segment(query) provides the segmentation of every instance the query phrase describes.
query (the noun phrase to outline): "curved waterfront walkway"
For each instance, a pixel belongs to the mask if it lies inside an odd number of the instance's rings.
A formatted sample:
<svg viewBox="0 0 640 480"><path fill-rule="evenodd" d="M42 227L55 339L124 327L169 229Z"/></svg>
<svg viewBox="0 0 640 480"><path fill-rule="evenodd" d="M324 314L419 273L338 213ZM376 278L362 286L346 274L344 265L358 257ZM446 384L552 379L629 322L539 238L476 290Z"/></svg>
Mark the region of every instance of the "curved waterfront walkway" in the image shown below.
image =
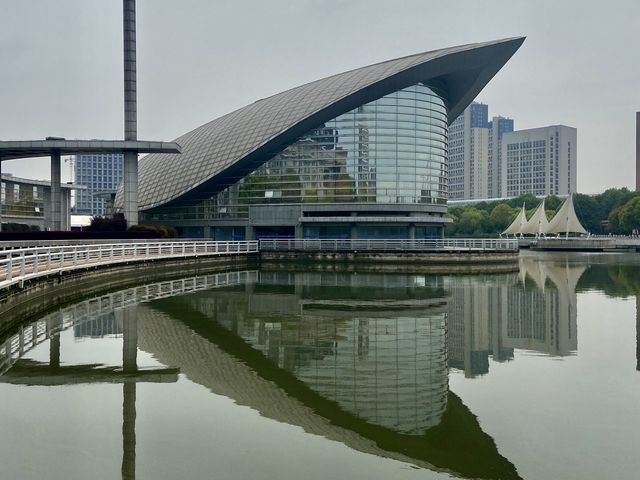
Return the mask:
<svg viewBox="0 0 640 480"><path fill-rule="evenodd" d="M54 274L114 265L159 260L204 257L258 253L258 241L190 241L186 242L137 242L23 248L10 250L0 250L0 289Z"/></svg>

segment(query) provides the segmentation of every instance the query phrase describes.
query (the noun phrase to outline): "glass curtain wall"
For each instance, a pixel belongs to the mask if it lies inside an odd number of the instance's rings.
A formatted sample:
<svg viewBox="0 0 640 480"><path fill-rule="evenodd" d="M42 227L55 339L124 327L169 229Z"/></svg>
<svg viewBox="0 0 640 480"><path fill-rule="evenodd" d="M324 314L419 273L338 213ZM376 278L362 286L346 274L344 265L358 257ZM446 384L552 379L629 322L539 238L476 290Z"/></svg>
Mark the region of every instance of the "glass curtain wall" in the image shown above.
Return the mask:
<svg viewBox="0 0 640 480"><path fill-rule="evenodd" d="M444 98L434 87L418 84L393 93L339 116L312 130L243 179L204 202L192 207L165 209L149 216L154 220L171 219L248 219L249 206L269 204L343 204L347 203L406 204L447 204L447 110Z"/></svg>
<svg viewBox="0 0 640 480"><path fill-rule="evenodd" d="M3 181L1 185L1 194L2 215L8 217L14 216L21 217L38 217L42 218L44 215L44 187L8 181ZM9 222L8 218L3 218L3 222Z"/></svg>

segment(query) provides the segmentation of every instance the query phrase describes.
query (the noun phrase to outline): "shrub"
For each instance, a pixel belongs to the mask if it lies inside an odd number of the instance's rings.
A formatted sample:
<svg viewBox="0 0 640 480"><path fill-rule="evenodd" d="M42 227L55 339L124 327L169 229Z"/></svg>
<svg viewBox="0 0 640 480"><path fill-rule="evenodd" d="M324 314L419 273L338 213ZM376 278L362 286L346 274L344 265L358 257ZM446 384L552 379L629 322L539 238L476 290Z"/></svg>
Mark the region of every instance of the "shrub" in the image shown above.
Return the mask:
<svg viewBox="0 0 640 480"><path fill-rule="evenodd" d="M127 230L126 221L122 213L117 213L110 217L108 216L93 216L90 224L86 229L87 231L100 232L123 232Z"/></svg>
<svg viewBox="0 0 640 480"><path fill-rule="evenodd" d="M175 228L166 226L148 225L141 224L139 225L134 225L128 229L129 232L140 233L153 233L158 234L162 238L173 238L177 237L177 231Z"/></svg>

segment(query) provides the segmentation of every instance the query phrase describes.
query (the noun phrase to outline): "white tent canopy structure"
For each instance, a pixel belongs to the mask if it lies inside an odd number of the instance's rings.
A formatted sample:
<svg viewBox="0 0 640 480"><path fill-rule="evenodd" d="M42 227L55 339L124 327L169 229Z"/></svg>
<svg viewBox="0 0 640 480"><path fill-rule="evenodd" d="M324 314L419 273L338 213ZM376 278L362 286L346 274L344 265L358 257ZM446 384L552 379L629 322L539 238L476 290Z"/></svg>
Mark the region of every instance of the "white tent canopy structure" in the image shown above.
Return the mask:
<svg viewBox="0 0 640 480"><path fill-rule="evenodd" d="M522 234L529 234L538 236L547 233L547 229L549 225L546 215L545 206L545 201L544 198L535 211L532 216L528 221L522 228L520 232Z"/></svg>
<svg viewBox="0 0 640 480"><path fill-rule="evenodd" d="M566 234L575 233L582 233L586 234L587 232L578 219L575 209L573 207L573 193L564 202L549 224L545 233L562 233Z"/></svg>
<svg viewBox="0 0 640 480"><path fill-rule="evenodd" d="M503 233L503 235L534 235L538 236L548 234L587 234L586 230L582 225L577 217L573 203L573 194L571 194L562 205L551 221L547 221L545 209L545 200L541 202L532 216L528 221L526 217L524 204L518 215L511 224Z"/></svg>
<svg viewBox="0 0 640 480"><path fill-rule="evenodd" d="M510 234L516 235L520 233L522 229L527 223L526 213L524 203L522 208L512 223L507 228L502 234L505 235L512 235Z"/></svg>

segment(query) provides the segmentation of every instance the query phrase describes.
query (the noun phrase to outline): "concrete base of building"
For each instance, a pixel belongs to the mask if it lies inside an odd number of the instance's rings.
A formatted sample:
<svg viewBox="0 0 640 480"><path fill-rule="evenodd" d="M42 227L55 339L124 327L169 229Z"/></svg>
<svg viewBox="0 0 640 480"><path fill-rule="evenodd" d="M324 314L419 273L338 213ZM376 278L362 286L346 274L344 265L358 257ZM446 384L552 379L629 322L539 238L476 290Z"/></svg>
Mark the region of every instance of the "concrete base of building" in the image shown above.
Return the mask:
<svg viewBox="0 0 640 480"><path fill-rule="evenodd" d="M449 272L452 267L463 265L480 265L485 269L491 266L507 267L506 269L500 268L500 271L518 271L518 252L430 252L420 253L412 252L408 253L356 252L303 252L291 251L273 252L263 251L260 257L263 263L278 263L299 262L306 266L310 263L320 263L353 264L390 264L397 268L398 265L404 265L411 269L436 265L445 266Z"/></svg>
<svg viewBox="0 0 640 480"><path fill-rule="evenodd" d="M498 274L515 273L519 271L517 263L506 262L485 264L475 263L453 264L415 264L387 262L360 262L356 263L342 262L313 262L291 261L278 261L262 260L261 268L270 270L289 271L340 272L375 273L392 273L415 274L442 275L481 274Z"/></svg>
<svg viewBox="0 0 640 480"><path fill-rule="evenodd" d="M363 239L370 238L442 238L444 226L453 221L446 217L446 206L431 204L284 204L250 205L247 219L188 219L180 220L162 219L162 215L143 212L141 218L144 224L175 226L182 238L204 238L216 240L252 240L262 238L359 238Z"/></svg>

